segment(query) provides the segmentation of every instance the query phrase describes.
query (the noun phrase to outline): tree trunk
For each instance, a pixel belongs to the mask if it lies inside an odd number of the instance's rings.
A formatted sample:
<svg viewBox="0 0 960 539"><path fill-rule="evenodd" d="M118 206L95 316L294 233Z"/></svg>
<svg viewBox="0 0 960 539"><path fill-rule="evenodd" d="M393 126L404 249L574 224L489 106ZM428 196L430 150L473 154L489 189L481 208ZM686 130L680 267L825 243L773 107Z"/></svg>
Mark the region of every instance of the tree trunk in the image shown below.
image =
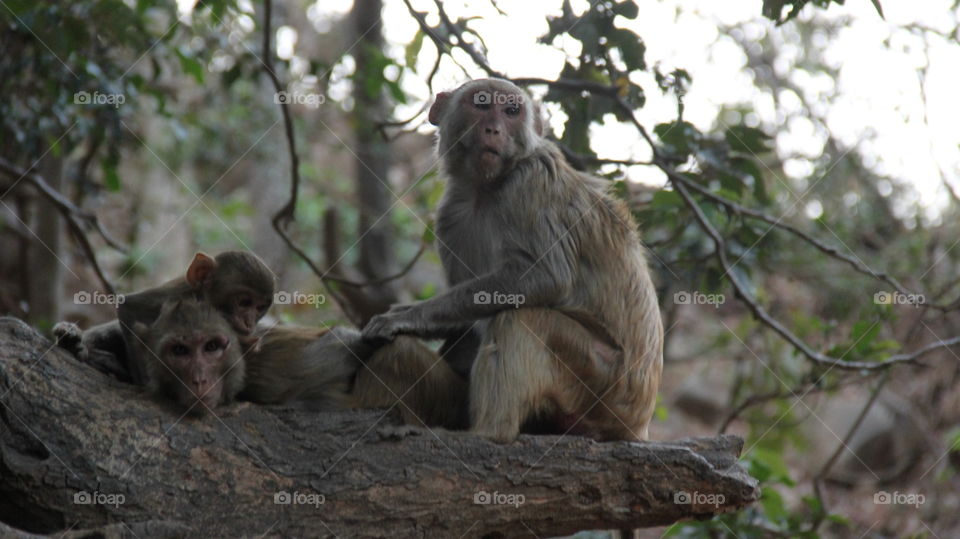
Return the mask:
<svg viewBox="0 0 960 539"><path fill-rule="evenodd" d="M387 276L396 272L395 232L390 214L395 199L388 182L388 174L392 163L389 145L374 127L388 118L390 110L384 96L384 88L378 83L384 77L379 59L385 47L382 31L381 13L383 8L381 0L356 0L351 15L355 45L352 51L356 64L353 93L355 107L351 118L356 140L356 181L359 212L358 233L360 253L357 266L367 281ZM374 315L384 311L398 300L394 284L390 282L362 289L364 297L355 302L359 312L361 327ZM358 290L345 290L357 296Z"/></svg>
<svg viewBox="0 0 960 539"><path fill-rule="evenodd" d="M502 445L462 433L397 426L393 414L374 410L322 414L288 406L260 406L242 403L217 409L215 416L185 418L142 394L141 389L116 381L79 362L15 318L0 319L0 522L35 533L93 530L108 536L130 529L138 536L340 536L383 537L557 535L588 529L660 526L687 518L702 518L740 508L758 499L757 484L736 461L743 442L735 436L648 443L598 443L581 437L523 436L514 444Z"/></svg>
<svg viewBox="0 0 960 539"><path fill-rule="evenodd" d="M44 327L50 327L61 319L60 310L61 295L63 291L63 272L65 268L61 246L63 234L63 218L52 203L37 196L31 206L31 216L27 221L36 240L30 246L29 255L21 271L29 274L28 283L28 319L34 324ZM63 159L47 153L41 160L34 171L44 178L52 189L61 192L63 181Z"/></svg>

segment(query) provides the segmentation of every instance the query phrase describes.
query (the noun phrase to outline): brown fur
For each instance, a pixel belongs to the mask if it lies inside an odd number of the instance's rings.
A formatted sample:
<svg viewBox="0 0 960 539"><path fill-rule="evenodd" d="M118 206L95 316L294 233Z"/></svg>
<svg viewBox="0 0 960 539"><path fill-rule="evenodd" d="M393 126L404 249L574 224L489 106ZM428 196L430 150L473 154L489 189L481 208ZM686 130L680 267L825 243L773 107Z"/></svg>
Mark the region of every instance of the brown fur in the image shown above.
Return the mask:
<svg viewBox="0 0 960 539"><path fill-rule="evenodd" d="M530 420L549 427L547 431L571 432L603 439L646 440L661 374L663 333L657 299L636 225L624 203L609 193L608 182L571 168L555 145L543 138L539 110L526 93L505 80L485 79L467 83L455 91L439 93L430 113L431 122L439 126L438 150L448 185L437 216L438 247L451 289L416 305L396 306L364 327L365 338L391 338L402 334L449 338L444 348L452 363L469 367L471 430L501 441L511 441ZM523 306L475 301L478 293L524 296ZM465 331L480 336L463 341L480 344L458 347L450 344L464 337Z"/></svg>

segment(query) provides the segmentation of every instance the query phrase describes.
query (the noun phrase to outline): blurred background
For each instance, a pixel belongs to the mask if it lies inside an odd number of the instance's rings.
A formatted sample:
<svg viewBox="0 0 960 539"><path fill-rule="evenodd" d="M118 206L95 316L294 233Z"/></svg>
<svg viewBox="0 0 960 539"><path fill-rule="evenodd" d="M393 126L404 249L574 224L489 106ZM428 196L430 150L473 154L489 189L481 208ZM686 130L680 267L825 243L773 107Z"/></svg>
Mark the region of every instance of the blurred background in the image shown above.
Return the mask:
<svg viewBox="0 0 960 539"><path fill-rule="evenodd" d="M434 94L478 77L501 76L516 80L542 102L552 135L574 166L604 176L635 213L655 272L667 334L664 377L653 440L731 432L746 437L743 461L763 485L763 502L741 513L642 533L690 536L959 536L960 521L960 348L944 346L960 335L960 222L960 79L960 1L758 0L748 2L620 0L523 2L502 0L209 1L91 0L72 2L0 0L0 313L23 318L43 330L65 318L87 326L113 317L113 293L132 292L181 275L195 251L254 250L276 272L283 297L270 316L301 325L360 324L392 303L428 298L445 287L430 228L441 190L426 111Z"/></svg>

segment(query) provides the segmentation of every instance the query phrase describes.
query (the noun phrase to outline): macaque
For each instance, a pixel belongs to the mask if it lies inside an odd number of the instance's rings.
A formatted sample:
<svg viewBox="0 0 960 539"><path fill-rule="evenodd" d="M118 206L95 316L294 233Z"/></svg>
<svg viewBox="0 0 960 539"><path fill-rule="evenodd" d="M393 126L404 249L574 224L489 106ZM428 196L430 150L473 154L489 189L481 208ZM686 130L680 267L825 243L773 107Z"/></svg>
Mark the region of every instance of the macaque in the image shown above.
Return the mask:
<svg viewBox="0 0 960 539"><path fill-rule="evenodd" d="M171 300L195 297L203 300L220 312L239 337L245 347L256 346L255 338L251 337L257 323L272 304L275 285L274 275L256 255L242 251L225 251L214 258L202 253L197 253L183 277L172 280L160 286L137 293L126 295L117 308L118 320L94 327L83 333L79 346L75 345L78 328L72 324L60 323L54 329L54 334L65 347L71 347L79 358L97 365L102 362L94 359L107 351L119 358L129 381L143 386L149 382L144 347L132 330L135 324L149 325L157 318L163 304Z"/></svg>
<svg viewBox="0 0 960 539"><path fill-rule="evenodd" d="M362 340L358 331L346 328L318 329L275 327L267 330L260 336L259 347L246 356L247 382L240 398L262 404L301 403L315 411L397 407L405 423L420 426L438 426L452 428L462 423L463 407L449 404L462 399L466 390L465 381L453 373L437 355L413 338L402 338L378 347Z"/></svg>
<svg viewBox="0 0 960 539"><path fill-rule="evenodd" d="M243 399L262 404L276 404L294 402L304 402L312 409L326 411L350 408L349 395L354 377L362 361L369 357L372 347L361 340L358 331L346 328L318 329L279 326L267 329L258 335L259 346L247 354L247 382L242 395Z"/></svg>
<svg viewBox="0 0 960 539"><path fill-rule="evenodd" d="M190 298L169 300L163 304L157 318L150 325L137 321L130 329L148 352L144 356L149 390L154 395L172 401L185 413L197 416L222 404L232 402L244 385L245 367L241 347L235 331L218 310L206 301Z"/></svg>
<svg viewBox="0 0 960 539"><path fill-rule="evenodd" d="M442 351L452 366L469 370L469 430L505 443L526 431L580 434L602 440L645 440L653 412L662 368L662 322L638 229L624 203L610 194L606 181L572 169L555 145L544 138L541 114L526 92L506 80L486 79L469 82L451 92L440 92L429 112L429 121L438 127L438 153L447 187L438 211L436 229L440 256L450 288L431 299L409 305L399 305L372 319L363 330L363 337L375 342L403 335L448 339Z"/></svg>

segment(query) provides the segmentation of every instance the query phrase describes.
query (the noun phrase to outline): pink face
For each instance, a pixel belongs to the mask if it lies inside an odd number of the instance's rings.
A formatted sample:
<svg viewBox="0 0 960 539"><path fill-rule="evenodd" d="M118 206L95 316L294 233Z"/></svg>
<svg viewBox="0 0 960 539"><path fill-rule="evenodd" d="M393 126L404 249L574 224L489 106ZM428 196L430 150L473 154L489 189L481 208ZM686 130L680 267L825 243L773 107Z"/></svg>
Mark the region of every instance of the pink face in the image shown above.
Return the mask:
<svg viewBox="0 0 960 539"><path fill-rule="evenodd" d="M518 155L518 140L523 136L528 109L525 95L493 86L481 86L462 93L457 106L464 116L465 124L472 127L469 143L473 150L472 158L478 168L488 177L497 177L504 171L504 167Z"/></svg>
<svg viewBox="0 0 960 539"><path fill-rule="evenodd" d="M224 334L186 336L173 339L164 345L162 357L163 361L183 384L176 389L178 402L187 406L191 406L198 401L202 401L208 407L213 408L220 403L222 396L222 377L229 367L227 351L230 341ZM193 411L202 412L202 409Z"/></svg>

